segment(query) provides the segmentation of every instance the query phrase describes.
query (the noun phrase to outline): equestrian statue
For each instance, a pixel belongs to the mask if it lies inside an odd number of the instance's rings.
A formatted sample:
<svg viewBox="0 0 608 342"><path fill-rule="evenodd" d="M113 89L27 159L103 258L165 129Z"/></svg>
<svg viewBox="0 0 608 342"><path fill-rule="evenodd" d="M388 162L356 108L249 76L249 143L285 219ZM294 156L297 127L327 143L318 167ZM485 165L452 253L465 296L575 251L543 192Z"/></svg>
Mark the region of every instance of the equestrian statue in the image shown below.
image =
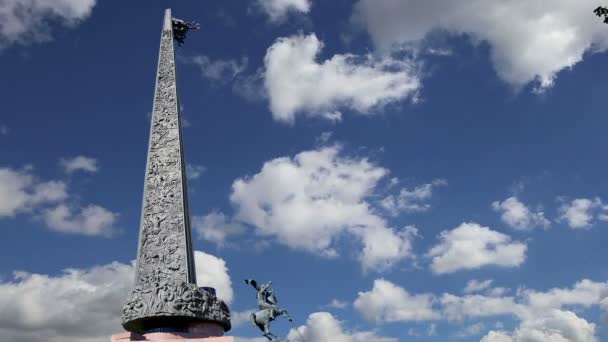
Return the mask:
<svg viewBox="0 0 608 342"><path fill-rule="evenodd" d="M250 279L246 279L245 282L253 287L257 290L257 300L260 310L251 314L252 323L259 328L267 339L273 342L286 342L289 340L281 340L269 330L270 323L280 316L285 316L290 322L294 321L287 311L279 308L277 300L273 290L270 289L271 281L260 286L255 280Z"/></svg>

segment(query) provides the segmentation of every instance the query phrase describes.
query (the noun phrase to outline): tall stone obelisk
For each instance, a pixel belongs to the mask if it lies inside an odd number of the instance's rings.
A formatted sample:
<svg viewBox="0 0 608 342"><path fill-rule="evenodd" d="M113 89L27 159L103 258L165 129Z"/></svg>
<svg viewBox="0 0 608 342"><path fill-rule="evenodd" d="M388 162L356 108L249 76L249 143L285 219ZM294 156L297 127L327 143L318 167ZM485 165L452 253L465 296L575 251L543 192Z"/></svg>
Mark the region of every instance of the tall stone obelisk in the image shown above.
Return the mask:
<svg viewBox="0 0 608 342"><path fill-rule="evenodd" d="M143 337L150 334L185 333L205 333L209 336L221 336L230 329L230 314L227 305L217 298L213 288L197 288L191 237L183 145L176 77L174 38L179 39L174 30L187 31L182 21L172 18L170 9L166 9L161 39L145 179L141 222L134 288L123 309L122 324L126 330Z"/></svg>

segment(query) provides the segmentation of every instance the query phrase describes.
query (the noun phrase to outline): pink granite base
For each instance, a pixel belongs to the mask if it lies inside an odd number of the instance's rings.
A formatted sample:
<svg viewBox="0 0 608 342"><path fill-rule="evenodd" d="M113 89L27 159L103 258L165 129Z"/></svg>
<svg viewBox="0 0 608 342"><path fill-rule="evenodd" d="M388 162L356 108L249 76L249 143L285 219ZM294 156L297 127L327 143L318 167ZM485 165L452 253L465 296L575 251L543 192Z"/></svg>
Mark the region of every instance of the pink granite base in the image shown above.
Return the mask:
<svg viewBox="0 0 608 342"><path fill-rule="evenodd" d="M142 335L126 332L127 333L116 334L111 336L111 342L122 342L143 341L166 342L180 341L189 342L234 342L234 337L228 336L210 337L206 334L196 333L151 333Z"/></svg>
<svg viewBox="0 0 608 342"><path fill-rule="evenodd" d="M174 333L161 332L153 333L149 333L142 335L130 332L112 335L111 338L111 342L151 341L160 342L182 341L187 342L234 342L234 337L223 336L224 330L221 325L213 322L197 322L189 325L187 333L178 332Z"/></svg>

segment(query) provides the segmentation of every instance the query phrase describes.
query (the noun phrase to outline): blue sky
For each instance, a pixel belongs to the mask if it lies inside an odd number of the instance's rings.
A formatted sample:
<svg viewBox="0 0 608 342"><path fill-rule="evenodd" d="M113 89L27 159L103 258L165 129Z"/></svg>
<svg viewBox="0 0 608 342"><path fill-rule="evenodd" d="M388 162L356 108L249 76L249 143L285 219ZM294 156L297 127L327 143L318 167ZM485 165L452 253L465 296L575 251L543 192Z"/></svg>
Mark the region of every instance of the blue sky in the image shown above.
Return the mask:
<svg viewBox="0 0 608 342"><path fill-rule="evenodd" d="M608 309L608 272L605 267L608 218L605 105L608 26L592 14L596 1L480 1L347 0L165 1L128 2L87 0L29 1L8 0L0 6L0 224L5 237L0 240L0 340L7 341L104 341L118 331L121 307L130 288L137 243L150 116L163 10L171 6L175 17L201 22L201 31L190 33L186 45L177 50L180 101L183 107L185 152L189 168L189 194L199 283L215 286L234 312L233 335L247 342L260 336L245 319L255 305L254 293L242 279L273 280L280 303L291 311L307 342L326 341L600 341L608 339L605 316ZM280 320L274 329L297 340L294 327Z"/></svg>

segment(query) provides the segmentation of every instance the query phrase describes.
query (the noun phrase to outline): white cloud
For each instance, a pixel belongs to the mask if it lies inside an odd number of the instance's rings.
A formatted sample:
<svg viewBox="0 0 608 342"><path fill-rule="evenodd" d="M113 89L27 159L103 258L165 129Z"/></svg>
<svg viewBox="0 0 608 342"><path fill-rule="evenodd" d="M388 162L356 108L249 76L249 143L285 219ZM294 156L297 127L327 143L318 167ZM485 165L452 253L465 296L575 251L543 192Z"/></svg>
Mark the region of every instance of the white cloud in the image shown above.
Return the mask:
<svg viewBox="0 0 608 342"><path fill-rule="evenodd" d="M0 283L0 305L3 309L0 313L0 337L3 341L24 342L40 341L42 337L46 341L54 342L107 341L110 335L121 331L120 320L121 310L127 295L133 284L133 266L117 262L84 270L68 269L55 276L22 272L15 272L13 279L7 282Z"/></svg>
<svg viewBox="0 0 608 342"><path fill-rule="evenodd" d="M434 273L439 274L449 273L469 269L477 269L485 266L494 265L502 267L515 267L521 265L525 260L527 247L524 243L511 241L511 237L475 223L464 223L450 231L444 231L439 235L440 243L430 249L427 255L432 258L431 268Z"/></svg>
<svg viewBox="0 0 608 342"><path fill-rule="evenodd" d="M57 23L67 26L74 26L86 18L90 15L97 0L56 0L52 1L42 0L5 0L0 3L0 49L15 43L24 44L35 42L47 41L51 39L51 23Z"/></svg>
<svg viewBox="0 0 608 342"><path fill-rule="evenodd" d="M453 335L455 337L464 337L481 334L486 326L477 320L500 316L504 316L518 321L519 325L511 332L496 330L488 332L481 340L488 342L498 342L502 341L515 342L574 341L597 341L595 324L586 321L572 312L582 312L581 308L598 307L603 310L608 309L608 282L596 282L586 279L581 280L569 288L555 288L543 291L520 288L514 296L504 296L504 291L497 296L493 296L489 287L491 283L487 281L479 282L471 282L471 291L488 290L490 296L476 293L460 296L447 293L437 296L428 293L411 296L405 289L383 279L377 279L374 284L374 288L366 292L360 292L353 305L364 319L377 323L404 321L430 321L442 319L451 322L456 322L464 328ZM423 336L417 329L410 329L407 333L413 336ZM493 329L503 329L504 325L498 321Z"/></svg>
<svg viewBox="0 0 608 342"><path fill-rule="evenodd" d="M4 135L5 136L9 134L10 132L10 131L9 127L4 124L0 124L0 135Z"/></svg>
<svg viewBox="0 0 608 342"><path fill-rule="evenodd" d="M349 305L349 303L345 301L337 300L339 299L332 299L330 303L326 305L326 307L336 309L346 309Z"/></svg>
<svg viewBox="0 0 608 342"><path fill-rule="evenodd" d="M77 171L81 171L94 173L98 171L99 167L96 159L84 156L83 155L68 159L61 159L60 164L63 168L65 172L70 174Z"/></svg>
<svg viewBox="0 0 608 342"><path fill-rule="evenodd" d="M340 156L340 147L335 145L299 153L293 158L283 157L274 159L265 163L260 172L251 177L237 179L233 184L230 198L236 209L236 219L255 227L255 231L258 235L272 237L278 242L298 250L302 250L330 257L339 255L334 242L339 236L348 235L358 238L363 246L359 256L363 270L371 269L382 270L411 255L410 239L415 232L411 227L399 230L389 227L383 218L377 216L367 199L374 191L379 181L388 174L388 170L375 165L364 158L352 158Z"/></svg>
<svg viewBox="0 0 608 342"><path fill-rule="evenodd" d="M516 315L521 316L525 309L525 307L515 301L514 297L491 297L477 294L462 296L458 296L446 293L441 296L440 301L442 308L442 313L443 317L451 321L461 321L467 318L476 318L503 315Z"/></svg>
<svg viewBox="0 0 608 342"><path fill-rule="evenodd" d="M75 213L66 204L61 204L53 208L47 209L43 212L44 220L48 227L56 231L65 233L86 235L91 236L101 236L110 237L117 232L115 224L119 215L97 205L91 205L81 208L79 212Z"/></svg>
<svg viewBox="0 0 608 342"><path fill-rule="evenodd" d="M242 57L240 61L232 59L226 60L211 60L208 56L203 55L192 57L191 62L198 66L203 77L212 81L217 81L221 83L227 83L233 80L236 76L240 74L247 68L248 60L246 57Z"/></svg>
<svg viewBox="0 0 608 342"><path fill-rule="evenodd" d="M509 288L501 287L493 287L495 288L490 288L485 291L485 293L487 296L494 297L501 297L503 296L511 290Z"/></svg>
<svg viewBox="0 0 608 342"><path fill-rule="evenodd" d="M391 195L386 197L381 201L381 205L390 212L396 215L401 212L409 213L429 211L430 207L430 204L424 202L432 198L433 190L438 187L447 185L446 181L442 179L437 179L430 183L419 185L410 190L406 188L403 188L398 195Z"/></svg>
<svg viewBox="0 0 608 342"><path fill-rule="evenodd" d="M323 145L323 144L327 144L332 137L333 136L333 132L329 131L324 131L326 132L322 132L319 136L315 138L316 143Z"/></svg>
<svg viewBox="0 0 608 342"><path fill-rule="evenodd" d="M271 113L276 120L292 124L299 113L335 121L341 118L338 109L343 108L366 114L387 104L415 96L420 84L412 63L395 60L387 57L380 59L369 56L342 55L337 54L327 60L320 62L315 61L323 48L322 42L313 34L305 36L301 35L278 39L268 50L265 57L265 87L269 97Z"/></svg>
<svg viewBox="0 0 608 342"><path fill-rule="evenodd" d="M371 220L372 225L363 227L356 227L351 229L351 233L359 236L363 245L363 249L359 257L359 259L364 271L370 270L383 271L389 269L398 261L406 258L412 255L412 240L418 234L416 228L412 226L408 226L400 231L396 231L393 229L385 226L384 220L378 219L376 220Z"/></svg>
<svg viewBox="0 0 608 342"><path fill-rule="evenodd" d="M271 22L281 22L286 19L287 15L291 12L296 13L308 13L310 10L312 5L311 0L257 0L257 3L262 10L267 14Z"/></svg>
<svg viewBox="0 0 608 342"><path fill-rule="evenodd" d="M463 292L468 294L469 293L478 292L486 289L490 287L493 281L492 279L485 280L483 281L479 281L475 279L468 281L467 283L463 291Z"/></svg>
<svg viewBox="0 0 608 342"><path fill-rule="evenodd" d="M581 305L586 307L600 303L604 298L608 298L608 284L595 282L585 279L576 283L572 289L553 288L545 292L541 292L530 290L522 290L521 294L530 306L536 308L560 308L564 305Z"/></svg>
<svg viewBox="0 0 608 342"><path fill-rule="evenodd" d="M220 246L223 246L230 243L229 239L242 234L246 231L245 226L238 222L232 220L220 212L214 211L207 215L203 216L194 216L192 225L194 229L198 234L199 237L206 240L214 243Z"/></svg>
<svg viewBox="0 0 608 342"><path fill-rule="evenodd" d="M0 283L0 337L1 341L22 342L40 341L42 336L46 342L99 342L108 341L110 335L121 332L120 318L122 307L125 303L126 298L133 285L134 273L134 263L128 264L114 262L109 264L85 269L67 269L57 275L36 274L19 271L14 273L13 279ZM202 252L195 251L196 272L199 286L212 286L216 288L218 296L229 303L234 299L229 274L224 260Z"/></svg>
<svg viewBox="0 0 608 342"><path fill-rule="evenodd" d="M437 325L434 323L430 323L426 330L427 331L422 331L416 328L409 328L406 333L410 336L418 337L427 336L437 336Z"/></svg>
<svg viewBox="0 0 608 342"><path fill-rule="evenodd" d="M549 87L553 84L558 72L572 67L583 60L585 54L601 52L608 49L608 33L600 20L595 20L589 10L596 7L597 3L591 0L574 1L566 0L555 0L548 7L544 0L493 2L495 1L475 0L460 2L441 0L416 1L410 0L360 0L356 5L354 18L366 28L376 45L381 49L387 49L404 44L418 43L431 32L440 30L453 34L467 34L474 43L487 42L490 48L491 59L500 78L515 87L519 87L535 81L539 90Z"/></svg>
<svg viewBox="0 0 608 342"><path fill-rule="evenodd" d="M378 342L398 342L397 338L379 336L375 333L371 331L347 331L342 327L342 323L329 313L325 312L317 312L310 315L305 326L301 326L296 329L291 329L287 337L290 340L300 340L303 338L307 342L325 342L329 341L344 342L367 342L371 341Z"/></svg>
<svg viewBox="0 0 608 342"><path fill-rule="evenodd" d="M212 287L216 289L217 296L229 305L232 303L234 296L231 279L226 264L224 260L215 256L199 251L195 251L194 254L196 268L197 282L198 286Z"/></svg>
<svg viewBox="0 0 608 342"><path fill-rule="evenodd" d="M440 314L433 309L434 297L428 294L411 295L404 289L384 279L376 279L372 290L365 292L359 292L357 299L353 303L354 308L365 318L370 321L378 323L382 322L415 321L427 320L440 318Z"/></svg>
<svg viewBox="0 0 608 342"><path fill-rule="evenodd" d="M264 337L259 337L249 338L245 337L235 336L235 342L268 342L268 339Z"/></svg>
<svg viewBox="0 0 608 342"><path fill-rule="evenodd" d="M496 211L501 213L501 219L504 223L517 230L526 230L538 227L546 228L550 226L550 221L546 219L542 211L533 212L516 197L512 196L501 202L499 201L492 202L492 208Z"/></svg>
<svg viewBox="0 0 608 342"><path fill-rule="evenodd" d="M41 182L30 173L31 169L15 170L8 168L0 168L0 217L12 217L21 212L33 213L34 217L41 218L50 229L61 232L95 236L110 236L117 232L115 225L119 215L97 205L90 204L75 213L67 203L69 196L67 192L67 184L61 181L53 181Z"/></svg>
<svg viewBox="0 0 608 342"><path fill-rule="evenodd" d="M570 203L563 203L559 209L560 220L565 220L571 228L576 229L590 228L593 224L594 218L598 209L607 210L603 207L601 199L596 197L595 199L580 198L572 200ZM603 219L606 214L600 214L597 218Z"/></svg>
<svg viewBox="0 0 608 342"><path fill-rule="evenodd" d="M205 166L193 164L188 163L186 166L186 171L187 179L190 180L194 180L200 178L200 177L206 170Z"/></svg>
<svg viewBox="0 0 608 342"><path fill-rule="evenodd" d="M462 320L468 318L480 318L501 315L511 315L520 320L520 324L513 332L497 331L490 332L481 340L487 342L534 342L549 341L590 342L597 341L595 334L595 325L579 317L573 312L564 309L565 306L571 307L576 306L587 308L595 306L605 309L602 305L608 296L608 283L595 282L584 279L575 284L572 288L554 288L544 292L527 289L520 289L515 297L489 297L481 295L469 295L460 297L449 294L444 294L440 301L443 307L443 316L450 320Z"/></svg>
<svg viewBox="0 0 608 342"><path fill-rule="evenodd" d="M587 308L596 305L601 305L608 296L608 282L594 282L587 279L583 279L575 284L572 288L554 288L543 292L529 289L522 288L517 291L516 297L510 297L490 296L477 294L462 296L457 296L445 293L440 300L443 310L444 317L450 320L462 320L466 318L475 318L502 315L513 315L523 320L545 314L555 309L561 309L565 306L581 306Z"/></svg>
<svg viewBox="0 0 608 342"><path fill-rule="evenodd" d="M485 329L485 325L481 322L479 322L474 324L466 326L456 333L455 334L454 336L458 338L464 338L472 336L480 335Z"/></svg>
<svg viewBox="0 0 608 342"><path fill-rule="evenodd" d="M59 181L40 182L27 170L16 170L9 168L0 168L0 217L11 217L20 212L32 210L34 207L63 200L68 197L66 184Z"/></svg>
<svg viewBox="0 0 608 342"><path fill-rule="evenodd" d="M577 316L574 312L558 310L553 310L543 315L525 320L524 320L516 330L512 333L507 333L500 331L492 331L482 338L481 342L544 342L548 341L555 342L594 342L598 341L595 333L596 327L594 323L589 323L584 319Z"/></svg>
<svg viewBox="0 0 608 342"><path fill-rule="evenodd" d="M240 311L231 311L231 324L233 328L236 328L241 326L251 321L251 314L259 310L251 309L250 310Z"/></svg>

